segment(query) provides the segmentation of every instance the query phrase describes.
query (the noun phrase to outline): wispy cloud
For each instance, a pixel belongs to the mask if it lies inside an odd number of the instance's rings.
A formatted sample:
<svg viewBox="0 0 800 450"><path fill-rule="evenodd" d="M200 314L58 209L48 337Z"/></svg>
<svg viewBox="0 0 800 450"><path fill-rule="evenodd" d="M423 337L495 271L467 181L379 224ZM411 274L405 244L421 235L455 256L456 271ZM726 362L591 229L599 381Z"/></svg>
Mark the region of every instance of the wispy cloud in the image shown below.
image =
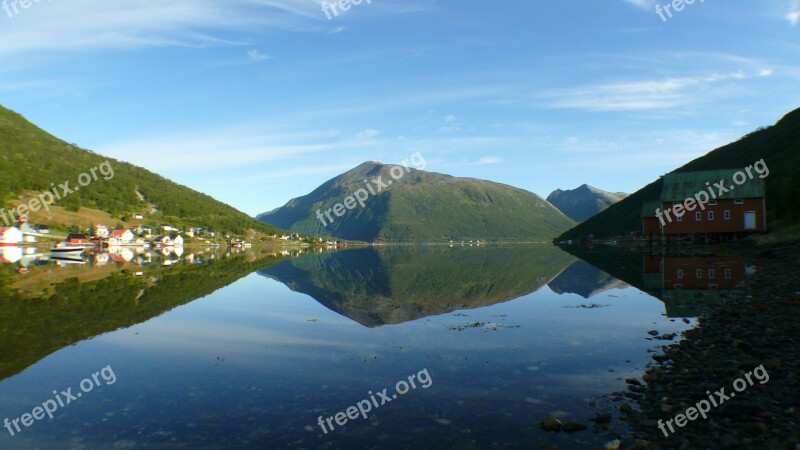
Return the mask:
<svg viewBox="0 0 800 450"><path fill-rule="evenodd" d="M71 0L67 2L46 2L3 22L0 37L4 43L0 50L0 56L35 51L81 51L114 48L133 48L147 46L202 46L237 43L220 31L235 30L244 32L268 29L315 32L326 32L332 27L324 23L319 15L319 3L315 0L230 0L223 3L215 0L172 0L168 2L109 2L101 0Z"/></svg>
<svg viewBox="0 0 800 450"><path fill-rule="evenodd" d="M248 58L252 61L261 61L269 58L266 54L262 53L257 50L253 49L254 50L249 50L247 53Z"/></svg>
<svg viewBox="0 0 800 450"><path fill-rule="evenodd" d="M789 10L786 17L793 27L800 23L800 0L792 0Z"/></svg>
<svg viewBox="0 0 800 450"><path fill-rule="evenodd" d="M444 124L438 129L442 133L452 133L460 131L461 127L457 118L453 115L447 115L444 120Z"/></svg>
<svg viewBox="0 0 800 450"><path fill-rule="evenodd" d="M653 8L655 4L655 0L623 0L627 3L643 9L648 9Z"/></svg>
<svg viewBox="0 0 800 450"><path fill-rule="evenodd" d="M707 89L715 83L727 80L742 80L748 78L747 74L743 71L737 71L724 74L715 74L704 76L672 77L661 80L650 80L605 84L553 91L546 93L545 97L553 98L551 106L561 108L581 109L592 111L629 111L667 109L689 104L696 101L697 96L693 94L693 89L706 89L705 99L714 94Z"/></svg>
<svg viewBox="0 0 800 450"><path fill-rule="evenodd" d="M478 162L478 163L482 165L493 164L500 164L506 162L503 158L495 156L484 156L486 157L481 157Z"/></svg>

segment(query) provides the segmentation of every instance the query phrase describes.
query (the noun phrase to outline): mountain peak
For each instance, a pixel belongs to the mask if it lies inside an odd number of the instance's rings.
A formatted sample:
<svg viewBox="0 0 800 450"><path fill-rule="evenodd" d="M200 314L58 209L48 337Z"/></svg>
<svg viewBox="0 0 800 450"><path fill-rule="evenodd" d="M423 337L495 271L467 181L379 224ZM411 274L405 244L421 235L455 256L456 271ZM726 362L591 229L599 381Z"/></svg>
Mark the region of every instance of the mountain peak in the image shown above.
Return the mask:
<svg viewBox="0 0 800 450"><path fill-rule="evenodd" d="M583 184L576 189L563 191L560 189L555 190L546 199L563 213L572 219L581 222L599 213L615 203L625 198L628 194L620 193L612 193L591 186L587 184Z"/></svg>
<svg viewBox="0 0 800 450"><path fill-rule="evenodd" d="M381 241L402 242L440 242L468 240L549 240L553 233L570 226L572 222L540 197L531 192L494 182L469 178L462 178L410 168L397 169L399 165L367 161L323 184L309 194L289 201L284 207L259 215L258 219L271 224L282 223L285 228L305 234L320 235L369 242ZM350 205L346 212L341 205ZM359 197L357 205L351 199Z"/></svg>

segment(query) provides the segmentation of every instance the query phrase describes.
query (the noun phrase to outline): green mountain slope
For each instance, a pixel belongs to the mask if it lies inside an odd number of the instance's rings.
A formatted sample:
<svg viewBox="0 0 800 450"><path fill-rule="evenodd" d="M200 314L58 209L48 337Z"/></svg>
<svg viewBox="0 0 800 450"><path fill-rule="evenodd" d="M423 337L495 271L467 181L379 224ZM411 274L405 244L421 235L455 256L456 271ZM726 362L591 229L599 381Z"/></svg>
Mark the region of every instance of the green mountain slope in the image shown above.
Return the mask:
<svg viewBox="0 0 800 450"><path fill-rule="evenodd" d="M548 203L549 202L566 215L577 222L582 222L599 213L628 196L627 194L619 192L615 193L604 191L585 184L575 189L565 191L560 189L554 190L547 198Z"/></svg>
<svg viewBox="0 0 800 450"><path fill-rule="evenodd" d="M767 209L767 216L771 227L783 227L795 225L800 221L800 150L800 108L788 114L774 126L756 131L735 142L715 150L675 170L675 172L684 172L723 169L742 169L753 164L763 158L770 170L769 176L765 178ZM644 202L660 200L661 179L649 184L632 195L561 235L559 239L575 239L585 235L593 234L597 237L607 237L641 230L641 210Z"/></svg>
<svg viewBox="0 0 800 450"><path fill-rule="evenodd" d="M450 240L506 240L515 241L548 239L568 229L574 222L562 214L551 205L533 193L509 186L476 179L455 177L412 169L385 189L368 198L363 209L359 204L340 217L333 216L334 221L325 227L315 213L319 210L323 213L366 186L365 181L381 177L384 183L392 179L390 172L393 166L372 162L367 162L325 183L308 195L292 200L283 207L257 216L264 222L306 234L327 235L350 240L404 242L438 242Z"/></svg>
<svg viewBox="0 0 800 450"><path fill-rule="evenodd" d="M205 227L240 234L249 228L267 233L276 232L275 228L264 224L226 204L139 167L102 156L62 141L40 129L18 114L0 106L0 205L8 207L10 201L25 195L32 195L43 192L68 180L72 189L76 188L79 175L108 161L113 169L113 177L107 180L100 174L97 180L60 200L55 204L71 211L77 211L82 207L98 209L117 217L132 213L148 211L153 205L159 212L147 218L167 222L177 226L184 225Z"/></svg>

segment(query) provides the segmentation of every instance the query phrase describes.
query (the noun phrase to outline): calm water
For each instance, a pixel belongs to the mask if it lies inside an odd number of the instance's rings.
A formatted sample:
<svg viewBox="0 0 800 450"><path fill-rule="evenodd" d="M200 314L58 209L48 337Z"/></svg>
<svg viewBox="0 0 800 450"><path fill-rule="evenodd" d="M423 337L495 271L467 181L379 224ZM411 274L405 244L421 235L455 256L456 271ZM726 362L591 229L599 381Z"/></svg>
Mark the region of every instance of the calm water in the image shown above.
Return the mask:
<svg viewBox="0 0 800 450"><path fill-rule="evenodd" d="M539 442L552 442L563 448L589 448L614 439L606 432L544 433L535 424L550 414L588 425L596 413L614 411L611 393L623 389L625 377L640 377L650 357L648 351L664 343L649 339L648 331L679 332L691 326L667 315L666 303L647 293L647 261L634 260L637 289L551 246L487 247L358 249L283 257L262 254L212 255L119 261L112 268L90 261L83 267L31 266L25 275L5 268L1 323L3 360L0 385L0 419L19 417L71 387L73 395L81 391L80 382L105 368L89 391L40 420L13 436L4 428L0 434L0 448L264 448L269 449L538 448ZM386 389L390 399L398 382L417 374L416 387L392 401L376 408L369 396ZM336 423L336 414L365 399L372 411L341 426ZM334 429L325 434L317 422L333 416ZM690 316L684 303L669 308Z"/></svg>

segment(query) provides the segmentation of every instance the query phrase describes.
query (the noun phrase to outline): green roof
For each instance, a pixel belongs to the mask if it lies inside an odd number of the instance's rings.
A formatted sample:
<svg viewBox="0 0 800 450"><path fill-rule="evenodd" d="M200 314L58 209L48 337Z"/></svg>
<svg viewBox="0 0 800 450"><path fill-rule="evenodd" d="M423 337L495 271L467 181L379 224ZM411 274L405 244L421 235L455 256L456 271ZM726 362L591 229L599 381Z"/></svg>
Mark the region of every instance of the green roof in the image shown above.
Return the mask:
<svg viewBox="0 0 800 450"><path fill-rule="evenodd" d="M758 173L751 169L754 179L750 178L743 169L726 169L722 170L675 173L670 173L664 176L662 187L662 202L682 202L687 199L702 191L708 192L709 188L713 188L714 193L718 199L753 198L764 197L764 180L759 177ZM741 172L746 180L742 185L735 185L734 176L737 172ZM723 187L729 191L719 194L719 189L713 185L722 181L724 182ZM741 180L743 176L737 176L736 180Z"/></svg>
<svg viewBox="0 0 800 450"><path fill-rule="evenodd" d="M642 209L641 218L656 217L655 211L661 208L662 204L660 201L649 201L644 203Z"/></svg>

